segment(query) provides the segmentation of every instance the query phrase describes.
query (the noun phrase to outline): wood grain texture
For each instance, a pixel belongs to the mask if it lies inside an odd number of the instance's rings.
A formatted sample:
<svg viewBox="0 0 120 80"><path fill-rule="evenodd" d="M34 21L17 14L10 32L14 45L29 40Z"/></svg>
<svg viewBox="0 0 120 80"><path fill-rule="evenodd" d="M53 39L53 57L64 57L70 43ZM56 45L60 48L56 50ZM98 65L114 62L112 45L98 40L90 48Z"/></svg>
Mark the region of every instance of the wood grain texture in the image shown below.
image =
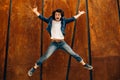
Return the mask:
<svg viewBox="0 0 120 80"><path fill-rule="evenodd" d="M4 1L0 1L0 80L2 80L3 79L4 67L5 54L6 46L6 41L7 29L8 23L7 25L8 21L8 15L9 5L9 1L5 0Z"/></svg>

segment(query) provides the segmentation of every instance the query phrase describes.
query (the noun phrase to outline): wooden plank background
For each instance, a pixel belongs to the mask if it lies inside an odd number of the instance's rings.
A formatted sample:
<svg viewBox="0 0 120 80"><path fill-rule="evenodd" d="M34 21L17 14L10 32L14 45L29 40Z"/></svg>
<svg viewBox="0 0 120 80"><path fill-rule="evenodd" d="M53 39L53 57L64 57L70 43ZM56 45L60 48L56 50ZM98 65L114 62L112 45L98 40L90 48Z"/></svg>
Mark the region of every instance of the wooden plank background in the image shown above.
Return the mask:
<svg viewBox="0 0 120 80"><path fill-rule="evenodd" d="M39 58L41 54L41 30L42 32L41 25L41 20L39 20L35 14L31 11L29 7L31 7L38 6L39 12L42 13L42 0L12 0L12 7L10 25L10 34L8 56L7 71L6 76L6 80L32 80L37 79L35 80L40 80L40 70L38 69L34 74L32 77L28 77L27 72L34 64ZM117 0L88 0L89 18L90 26L91 46L92 60L92 64L94 68L93 73L93 80L120 80L120 27L119 22L118 11ZM68 64L69 55L64 52L65 51L58 50L47 60L43 63L42 74L42 79L45 80L66 80L66 75ZM0 80L3 80L4 70L4 65L6 50L6 40L8 24L9 6L10 3L9 0L0 0ZM75 40L73 50L77 53L82 56L86 63L87 61L88 63L88 50L87 39L88 41L87 35L86 18L86 14L84 14L77 20L76 27ZM48 17L51 15L52 11L58 8L59 8L63 9L65 13L65 17L68 18L73 16L76 14L76 10L77 0L43 0L44 2L43 10L44 16ZM69 80L89 80L89 71L83 68L83 66L79 64L76 60L72 58L70 71L69 74ZM43 23L43 44L42 42L43 48L42 53L44 54L49 45L50 41L50 39L49 35L46 30L47 23ZM74 23L71 23L67 25L65 40L71 46ZM80 3L79 10L86 10L85 4L85 0L80 0Z"/></svg>

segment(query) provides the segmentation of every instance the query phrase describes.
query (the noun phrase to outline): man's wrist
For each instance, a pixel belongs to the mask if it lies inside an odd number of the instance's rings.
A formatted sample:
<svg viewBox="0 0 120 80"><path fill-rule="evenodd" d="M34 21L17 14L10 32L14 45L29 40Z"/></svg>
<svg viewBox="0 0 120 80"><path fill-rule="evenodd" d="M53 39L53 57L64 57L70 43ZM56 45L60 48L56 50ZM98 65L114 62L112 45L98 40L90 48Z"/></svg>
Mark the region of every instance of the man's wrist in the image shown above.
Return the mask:
<svg viewBox="0 0 120 80"><path fill-rule="evenodd" d="M34 12L38 17L40 14L37 10L36 12Z"/></svg>

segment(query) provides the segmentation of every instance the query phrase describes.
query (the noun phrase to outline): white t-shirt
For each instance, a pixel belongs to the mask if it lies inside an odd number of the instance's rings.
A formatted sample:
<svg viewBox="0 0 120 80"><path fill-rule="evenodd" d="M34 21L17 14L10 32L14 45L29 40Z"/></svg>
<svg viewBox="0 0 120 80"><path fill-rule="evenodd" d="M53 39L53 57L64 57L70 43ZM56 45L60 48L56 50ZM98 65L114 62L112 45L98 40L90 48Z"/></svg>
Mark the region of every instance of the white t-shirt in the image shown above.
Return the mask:
<svg viewBox="0 0 120 80"><path fill-rule="evenodd" d="M61 31L61 21L57 21L53 20L52 22L51 35L51 39L64 39L64 36Z"/></svg>

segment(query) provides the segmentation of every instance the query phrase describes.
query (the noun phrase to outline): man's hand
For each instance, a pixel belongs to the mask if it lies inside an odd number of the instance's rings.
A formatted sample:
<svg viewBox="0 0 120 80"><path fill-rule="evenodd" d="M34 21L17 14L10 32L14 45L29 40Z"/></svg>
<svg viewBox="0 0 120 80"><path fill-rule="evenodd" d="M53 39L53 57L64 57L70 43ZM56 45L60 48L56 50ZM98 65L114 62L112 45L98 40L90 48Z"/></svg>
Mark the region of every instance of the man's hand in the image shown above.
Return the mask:
<svg viewBox="0 0 120 80"><path fill-rule="evenodd" d="M78 14L73 17L76 19L81 16L81 15L85 13L85 11L78 11Z"/></svg>
<svg viewBox="0 0 120 80"><path fill-rule="evenodd" d="M37 12L37 7L33 8L32 10L34 13Z"/></svg>
<svg viewBox="0 0 120 80"><path fill-rule="evenodd" d="M31 10L38 16L40 15L40 14L37 9L37 7L36 7Z"/></svg>
<svg viewBox="0 0 120 80"><path fill-rule="evenodd" d="M78 15L79 14L81 15L85 13L85 11L78 11Z"/></svg>

